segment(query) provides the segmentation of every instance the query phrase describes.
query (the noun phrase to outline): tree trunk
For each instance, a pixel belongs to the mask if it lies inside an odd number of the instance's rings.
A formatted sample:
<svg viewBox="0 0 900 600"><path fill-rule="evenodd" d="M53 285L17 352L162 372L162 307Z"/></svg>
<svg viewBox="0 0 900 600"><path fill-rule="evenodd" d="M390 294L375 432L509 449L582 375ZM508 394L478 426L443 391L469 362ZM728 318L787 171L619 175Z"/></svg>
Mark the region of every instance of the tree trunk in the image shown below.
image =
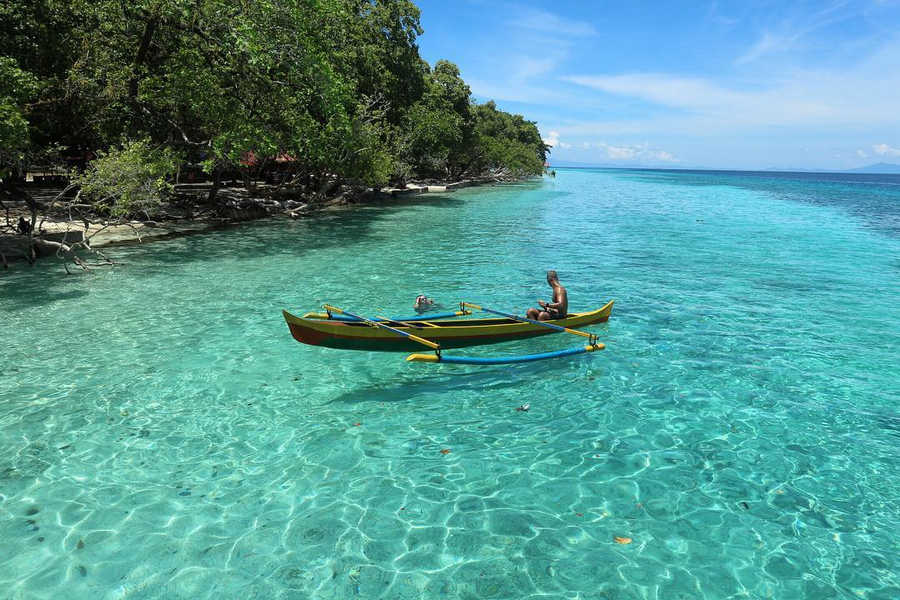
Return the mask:
<svg viewBox="0 0 900 600"><path fill-rule="evenodd" d="M213 182L207 200L207 202L211 204L214 203L218 192L221 187L221 172L218 167L214 167L213 172Z"/></svg>
<svg viewBox="0 0 900 600"><path fill-rule="evenodd" d="M129 98L132 102L136 102L140 77L140 68L146 61L155 31L159 23L158 7L145 23L140 43L135 56L132 66L133 74L129 82Z"/></svg>

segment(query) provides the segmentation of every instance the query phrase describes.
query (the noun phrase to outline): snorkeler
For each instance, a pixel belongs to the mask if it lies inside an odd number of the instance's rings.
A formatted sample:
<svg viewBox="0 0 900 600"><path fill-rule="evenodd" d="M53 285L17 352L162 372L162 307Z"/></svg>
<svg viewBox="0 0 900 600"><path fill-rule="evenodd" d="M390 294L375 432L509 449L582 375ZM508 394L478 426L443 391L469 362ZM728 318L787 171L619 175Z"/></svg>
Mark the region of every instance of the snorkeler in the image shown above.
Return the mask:
<svg viewBox="0 0 900 600"><path fill-rule="evenodd" d="M414 309L419 313L423 313L434 308L435 307L435 303L433 299L429 298L423 294L416 297L414 304Z"/></svg>

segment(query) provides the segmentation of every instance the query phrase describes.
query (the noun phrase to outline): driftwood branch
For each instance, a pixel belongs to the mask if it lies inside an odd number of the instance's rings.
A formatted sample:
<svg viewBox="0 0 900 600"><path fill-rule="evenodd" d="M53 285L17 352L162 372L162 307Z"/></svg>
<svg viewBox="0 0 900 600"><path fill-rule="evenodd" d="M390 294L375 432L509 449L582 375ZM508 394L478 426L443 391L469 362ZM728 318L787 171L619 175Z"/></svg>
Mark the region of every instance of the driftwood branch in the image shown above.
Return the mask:
<svg viewBox="0 0 900 600"><path fill-rule="evenodd" d="M109 266L116 264L113 260L98 250L93 248L87 238L80 241L69 244L41 238L35 238L32 243L43 252L49 253L51 250L57 258L64 259L68 259L84 271L91 271L94 267ZM101 258L102 262L88 263L77 254L78 249L85 249ZM69 274L71 272L68 267L68 262L64 261L64 267Z"/></svg>

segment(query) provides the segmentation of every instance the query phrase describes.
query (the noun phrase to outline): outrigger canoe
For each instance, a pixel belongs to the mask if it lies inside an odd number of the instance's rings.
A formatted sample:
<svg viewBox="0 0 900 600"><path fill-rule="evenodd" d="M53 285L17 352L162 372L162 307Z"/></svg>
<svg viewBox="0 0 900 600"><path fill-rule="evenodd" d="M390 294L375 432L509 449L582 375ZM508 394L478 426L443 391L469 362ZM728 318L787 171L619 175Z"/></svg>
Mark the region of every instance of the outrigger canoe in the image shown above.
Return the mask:
<svg viewBox="0 0 900 600"><path fill-rule="evenodd" d="M565 331L591 337L591 346L576 349L578 353L602 348L593 335L574 331L573 328L604 322L609 319L613 305L612 300L599 309L569 314L565 319L537 322L463 302L460 311L429 316L367 319L326 305L327 312L310 312L298 317L284 310L283 315L294 338L301 343L338 349L393 352L408 352L421 349L422 341L436 350L436 358L428 355L412 355L409 360L436 362L457 362L482 363L501 359L452 359L446 356L441 357L441 350L483 345L528 338ZM457 318L471 314L467 306L505 316L485 318ZM570 350L547 354L561 356L577 352ZM502 362L523 362L522 357L517 360L502 360Z"/></svg>

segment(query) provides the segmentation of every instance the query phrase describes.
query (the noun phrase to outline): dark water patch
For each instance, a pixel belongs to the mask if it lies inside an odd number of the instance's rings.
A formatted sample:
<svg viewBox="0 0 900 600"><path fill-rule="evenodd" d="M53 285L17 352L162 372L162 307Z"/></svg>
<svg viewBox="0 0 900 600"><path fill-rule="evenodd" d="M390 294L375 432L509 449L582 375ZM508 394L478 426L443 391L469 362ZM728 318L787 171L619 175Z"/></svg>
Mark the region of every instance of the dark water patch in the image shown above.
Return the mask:
<svg viewBox="0 0 900 600"><path fill-rule="evenodd" d="M814 205L838 208L863 221L867 227L892 236L900 236L900 175L847 174L843 173L788 173L780 172L664 170L616 170L611 172L617 176L649 184L696 187L729 186L772 194L786 200Z"/></svg>
<svg viewBox="0 0 900 600"><path fill-rule="evenodd" d="M82 298L89 295L89 292L82 290L74 290L63 292L58 292L50 288L35 285L29 286L29 290L22 290L12 298L20 308L31 306L41 306L50 304L60 301Z"/></svg>
<svg viewBox="0 0 900 600"><path fill-rule="evenodd" d="M374 207L388 209L399 207L424 206L443 208L457 208L465 204L466 201L454 195L437 193L424 194L401 196L389 198L367 200L354 205L357 207ZM344 212L352 212L356 208L348 207Z"/></svg>
<svg viewBox="0 0 900 600"><path fill-rule="evenodd" d="M251 222L212 234L191 236L165 245L163 252L147 252L140 257L141 267L180 265L206 261L217 258L252 258L275 255L301 256L313 251L359 243L370 237L373 223L381 218L383 211L375 208L362 208L357 211L347 211L326 215L309 217L298 221L268 220ZM291 239L286 243L286 237Z"/></svg>
<svg viewBox="0 0 900 600"><path fill-rule="evenodd" d="M428 394L438 396L452 392L484 391L487 400L491 394L498 394L505 390L513 390L520 387L529 379L536 381L547 375L559 376L560 371L559 364L551 361L518 365L510 365L503 368L488 368L474 369L449 365L443 373L428 373L429 369L442 368L435 365L418 365L399 377L366 385L362 384L347 392L335 396L329 403L344 403L348 404L382 402L412 402ZM518 342L519 350L501 349L512 344L503 344L461 349L450 351L455 355L465 353L472 356L508 356L527 353ZM571 369L581 364L590 364L594 357L586 356L572 359L567 363ZM398 364L403 362L405 354L395 354ZM564 346L566 342L560 340L560 345Z"/></svg>
<svg viewBox="0 0 900 600"><path fill-rule="evenodd" d="M373 226L381 220L418 205L456 210L466 202L459 197L428 194L359 204L340 211L317 213L295 221L276 218L233 224L227 224L207 230L174 235L161 239L143 243L137 241L118 244L103 251L119 264L85 274L74 268L72 275L67 274L59 260L45 259L34 265L17 265L13 271L0 277L0 307L9 302L11 310L50 305L56 302L83 298L89 295L93 278L112 270L138 269L151 276L156 270L219 258L251 258L281 255L297 257L313 252L357 244L373 238Z"/></svg>
<svg viewBox="0 0 900 600"><path fill-rule="evenodd" d="M780 292L795 293L824 293L834 288L821 280L814 281L810 280L805 281L793 278L788 279L782 278L765 278L763 279L758 279L753 282L754 287Z"/></svg>
<svg viewBox="0 0 900 600"><path fill-rule="evenodd" d="M60 261L52 258L39 261L35 265L17 264L10 273L0 274L0 307L13 310L32 307L53 305L53 303L79 299L89 294L83 283L82 273L78 272L67 276Z"/></svg>
<svg viewBox="0 0 900 600"><path fill-rule="evenodd" d="M876 421L879 427L887 431L889 435L900 438L900 416L892 415L880 415L876 417Z"/></svg>

